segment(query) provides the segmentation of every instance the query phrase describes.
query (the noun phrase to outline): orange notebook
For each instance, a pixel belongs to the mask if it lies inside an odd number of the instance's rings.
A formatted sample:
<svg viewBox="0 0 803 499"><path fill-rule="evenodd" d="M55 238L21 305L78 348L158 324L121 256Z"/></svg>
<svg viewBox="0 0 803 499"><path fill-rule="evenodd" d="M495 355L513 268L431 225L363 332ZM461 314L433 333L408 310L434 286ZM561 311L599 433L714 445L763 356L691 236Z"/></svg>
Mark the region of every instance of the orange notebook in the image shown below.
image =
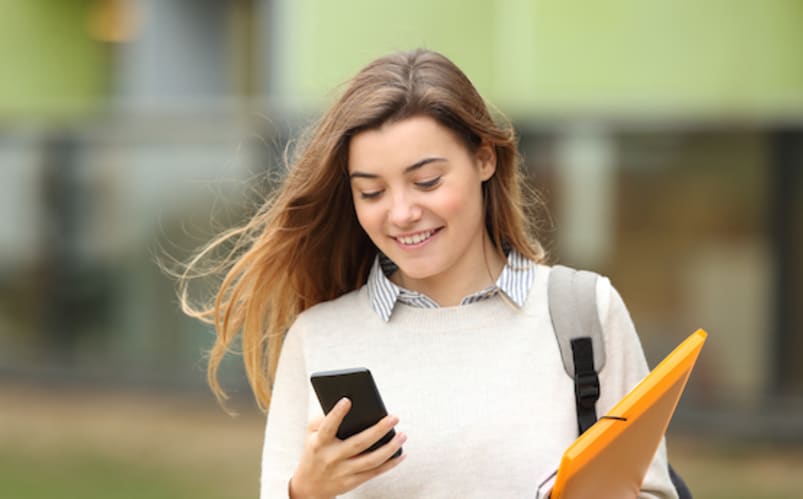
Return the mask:
<svg viewBox="0 0 803 499"><path fill-rule="evenodd" d="M564 453L551 493L551 499L621 499L637 497L648 468L663 437L707 336L706 331L698 330L685 340L603 417L575 441Z"/></svg>

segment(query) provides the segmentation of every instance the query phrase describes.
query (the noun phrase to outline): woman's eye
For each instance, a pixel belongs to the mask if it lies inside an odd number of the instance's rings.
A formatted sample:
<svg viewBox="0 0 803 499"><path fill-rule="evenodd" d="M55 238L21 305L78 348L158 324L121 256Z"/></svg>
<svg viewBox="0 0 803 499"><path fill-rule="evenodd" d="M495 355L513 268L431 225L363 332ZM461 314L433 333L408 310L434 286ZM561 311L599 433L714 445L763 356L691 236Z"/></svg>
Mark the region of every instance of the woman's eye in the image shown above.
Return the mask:
<svg viewBox="0 0 803 499"><path fill-rule="evenodd" d="M383 192L380 190L378 191L364 192L360 192L360 198L363 199L369 200L370 199L375 199L379 197L379 195Z"/></svg>
<svg viewBox="0 0 803 499"><path fill-rule="evenodd" d="M430 180L417 182L416 181L415 185L421 188L425 188L426 189L435 187L440 182L441 178L442 177L437 177Z"/></svg>

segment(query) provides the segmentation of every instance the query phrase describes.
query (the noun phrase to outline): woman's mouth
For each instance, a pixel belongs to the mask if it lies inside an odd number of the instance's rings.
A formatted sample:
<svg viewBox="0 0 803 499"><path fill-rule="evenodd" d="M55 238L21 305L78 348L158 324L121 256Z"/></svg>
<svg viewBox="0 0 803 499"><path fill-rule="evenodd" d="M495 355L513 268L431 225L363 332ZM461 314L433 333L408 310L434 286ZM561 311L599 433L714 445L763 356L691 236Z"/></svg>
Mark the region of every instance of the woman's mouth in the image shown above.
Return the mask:
<svg viewBox="0 0 803 499"><path fill-rule="evenodd" d="M438 232L442 229L440 228L429 230L410 235L400 236L394 237L395 240L405 247L412 247L420 245L427 241Z"/></svg>

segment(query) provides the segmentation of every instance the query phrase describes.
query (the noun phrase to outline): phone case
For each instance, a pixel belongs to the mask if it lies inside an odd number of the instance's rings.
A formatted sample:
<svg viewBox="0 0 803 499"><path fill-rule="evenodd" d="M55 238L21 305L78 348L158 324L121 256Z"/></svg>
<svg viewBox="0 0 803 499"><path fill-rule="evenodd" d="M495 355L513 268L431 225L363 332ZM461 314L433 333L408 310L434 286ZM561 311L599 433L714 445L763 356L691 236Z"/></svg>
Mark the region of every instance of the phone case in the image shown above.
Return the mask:
<svg viewBox="0 0 803 499"><path fill-rule="evenodd" d="M317 372L312 374L310 378L314 390L325 414L329 413L334 406L341 398L346 397L352 401L352 407L344 418L337 432L337 438L345 439L372 426L388 414L370 371L364 367L338 370ZM395 436L395 432L392 428L387 434L364 452L369 452L375 450L391 440ZM398 457L402 452L400 448L392 457Z"/></svg>

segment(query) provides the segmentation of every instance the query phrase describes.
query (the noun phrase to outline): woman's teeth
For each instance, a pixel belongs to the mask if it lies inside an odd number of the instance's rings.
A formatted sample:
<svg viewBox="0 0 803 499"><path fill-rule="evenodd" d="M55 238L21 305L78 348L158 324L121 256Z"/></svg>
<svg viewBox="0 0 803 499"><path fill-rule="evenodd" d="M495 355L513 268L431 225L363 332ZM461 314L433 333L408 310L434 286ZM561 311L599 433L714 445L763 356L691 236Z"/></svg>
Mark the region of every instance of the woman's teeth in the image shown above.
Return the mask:
<svg viewBox="0 0 803 499"><path fill-rule="evenodd" d="M402 244L407 245L412 245L417 244L427 239L433 235L434 231L430 231L421 233L411 236L401 236L397 238Z"/></svg>

